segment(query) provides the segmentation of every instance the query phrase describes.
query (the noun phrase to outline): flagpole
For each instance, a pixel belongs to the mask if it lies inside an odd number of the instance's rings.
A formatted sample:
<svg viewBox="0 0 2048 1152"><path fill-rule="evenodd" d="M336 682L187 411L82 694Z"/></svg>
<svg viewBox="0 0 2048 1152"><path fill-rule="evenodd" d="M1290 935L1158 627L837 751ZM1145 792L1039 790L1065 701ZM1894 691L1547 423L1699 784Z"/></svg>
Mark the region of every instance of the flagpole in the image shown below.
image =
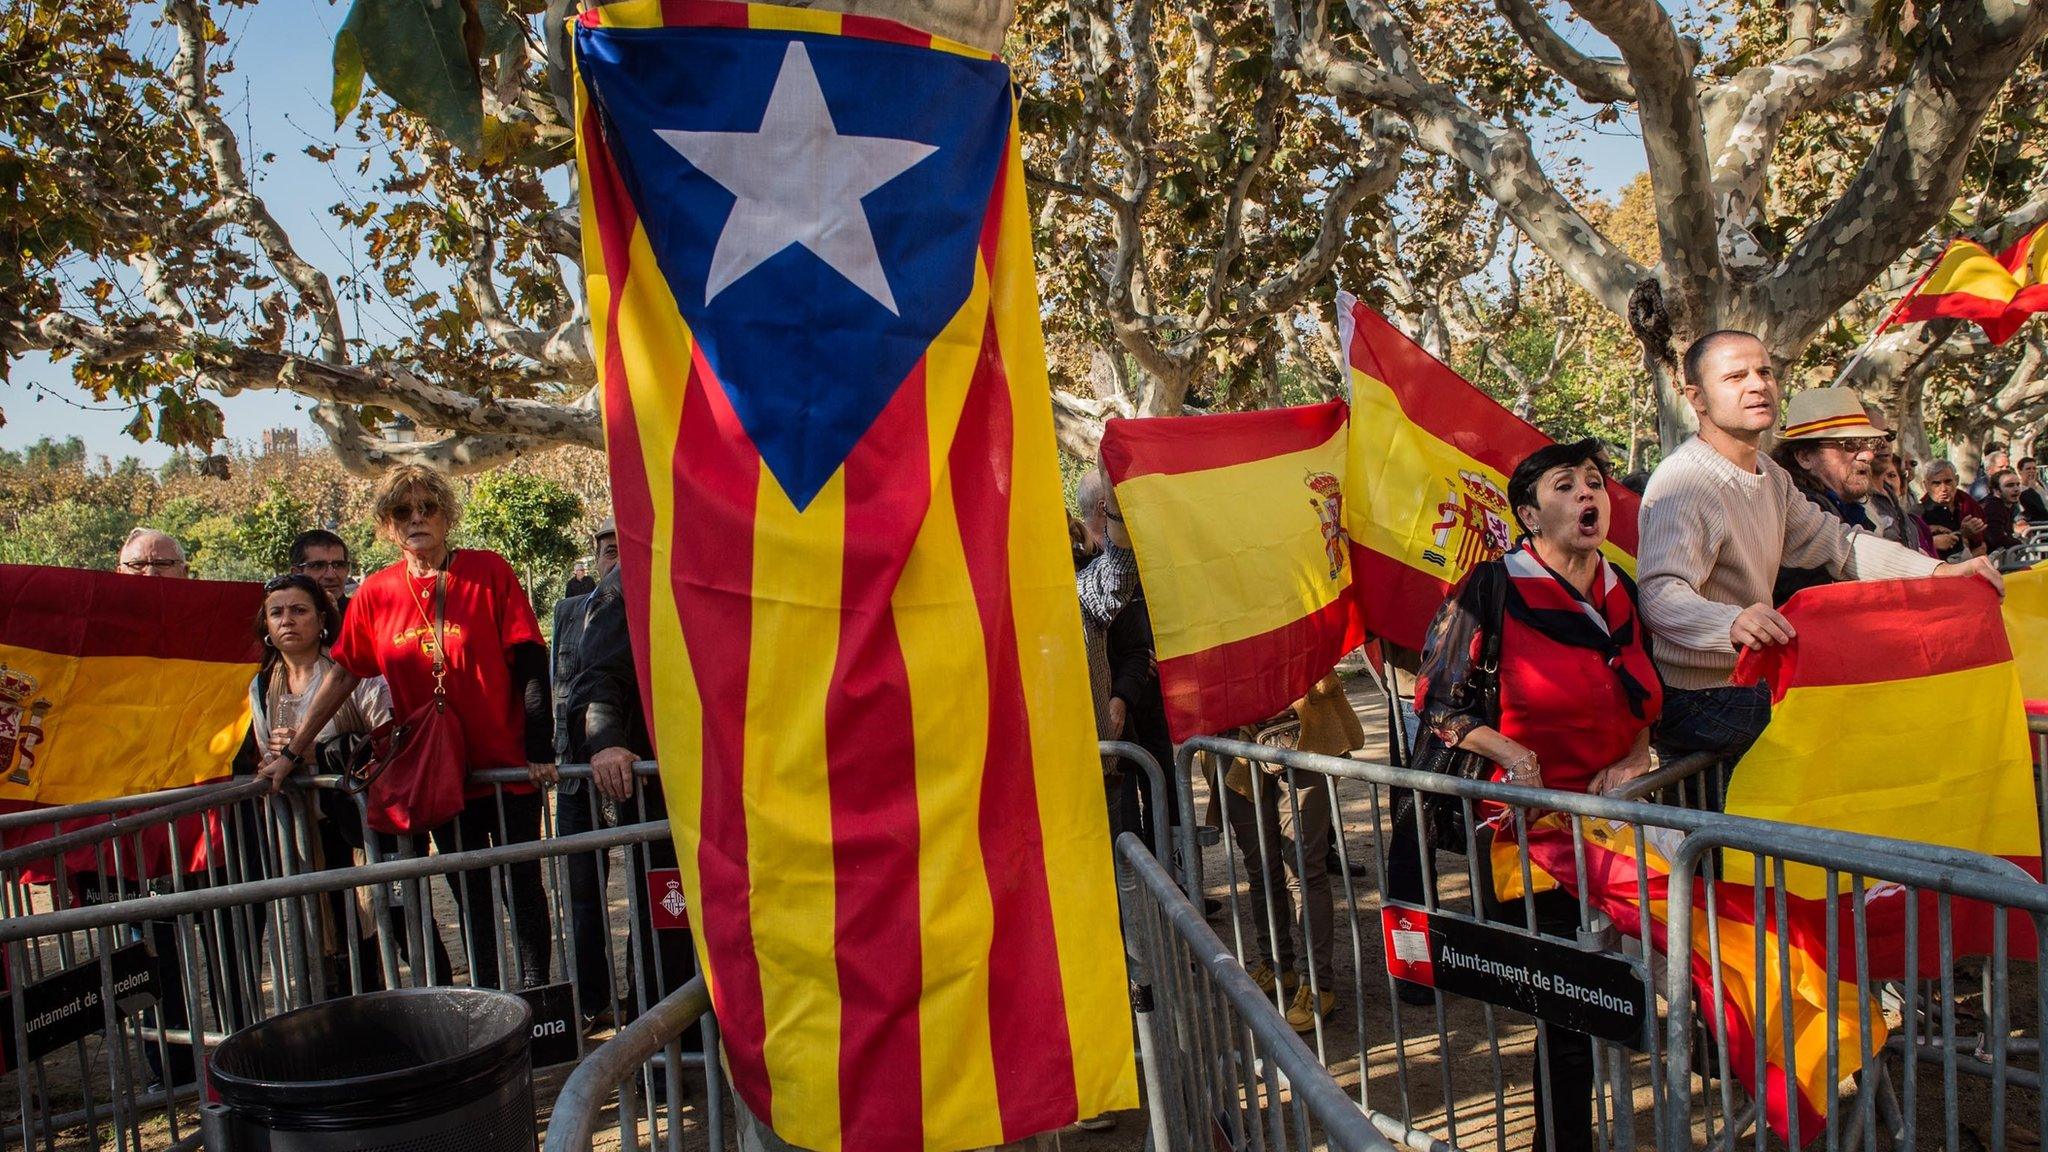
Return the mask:
<svg viewBox="0 0 2048 1152"><path fill-rule="evenodd" d="M1916 297L1940 265L1942 259L1953 245L1952 240L1919 277L1912 286L1887 313L1885 317L1867 339L1862 343L1838 372L1837 380L1846 380L1854 369L1868 353L1882 334L1897 321L1899 315L1910 301Z"/></svg>

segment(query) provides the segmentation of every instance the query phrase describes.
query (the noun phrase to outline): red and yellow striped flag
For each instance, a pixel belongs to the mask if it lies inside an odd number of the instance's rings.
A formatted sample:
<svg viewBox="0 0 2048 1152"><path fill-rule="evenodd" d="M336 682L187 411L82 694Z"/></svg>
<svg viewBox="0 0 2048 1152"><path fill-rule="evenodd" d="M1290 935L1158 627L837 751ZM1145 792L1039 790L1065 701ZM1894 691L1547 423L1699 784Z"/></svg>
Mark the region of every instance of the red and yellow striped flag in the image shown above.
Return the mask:
<svg viewBox="0 0 2048 1152"><path fill-rule="evenodd" d="M250 686L262 652L252 627L263 596L259 584L165 579L57 568L0 566L0 812L117 798L201 783L229 775L250 723ZM173 861L171 827L159 824L126 841L118 854L87 845L65 856L72 873L92 871L138 879L204 867L221 842L217 812L176 821L181 858ZM106 821L98 816L10 829L0 844L12 848ZM26 880L45 883L55 876L55 860L33 863L22 872Z"/></svg>
<svg viewBox="0 0 2048 1152"><path fill-rule="evenodd" d="M2035 812L2033 768L2018 670L2001 621L1999 596L1984 580L1926 580L1840 583L1803 590L1782 609L1797 633L1793 643L1745 652L1736 665L1737 683L1768 682L1774 699L1770 723L1732 773L1725 810L1733 814L1941 845L2007 858L2038 874L2042 847ZM1812 866L1787 864L1787 891L1812 899L1825 895L1824 873ZM1730 859L1730 875L1742 875L1747 856Z"/></svg>
<svg viewBox="0 0 2048 1152"><path fill-rule="evenodd" d="M1993 344L2004 344L2032 314L2048 309L2048 225L2031 231L1996 256L1975 241L1959 238L1951 242L1930 270L1878 328L1879 333L1894 323L1950 318L1975 322Z"/></svg>
<svg viewBox="0 0 2048 1152"><path fill-rule="evenodd" d="M1855 973L1838 962L1830 980L1823 906L1795 898L1788 902L1785 923L1778 922L1774 899L1764 899L1760 918L1753 885L1740 882L1749 873L1730 869L1713 887L1710 914L1707 885L1697 877L1691 889L1690 970L1700 1012L1726 1050L1730 1069L1751 1095L1764 1100L1766 1120L1774 1132L1800 1147L1823 1133L1836 1082L1828 1076L1828 1040L1838 1041L1837 1076L1850 1077L1886 1042L1887 1027L1872 998L1863 1002L1868 1018L1860 1021ZM1609 917L1624 937L1642 938L1645 927L1657 953L1668 952L1672 864L1667 851L1678 833L1602 819L1582 819L1577 843L1567 816L1551 812L1531 820L1527 832L1531 885L1540 891L1563 886ZM1521 856L1511 814L1498 814L1487 823L1492 835L1490 859L1497 893L1511 903L1522 898ZM1831 984L1838 1010L1831 1023L1828 1009ZM1758 1047L1764 1056L1764 1077L1756 1077Z"/></svg>
<svg viewBox="0 0 2048 1152"><path fill-rule="evenodd" d="M18 806L75 804L195 784L228 775L251 719L249 689L262 651L252 628L263 596L257 584L149 578L60 568L0 566L0 803Z"/></svg>
<svg viewBox="0 0 2048 1152"><path fill-rule="evenodd" d="M1340 292L1337 306L1352 397L1347 505L1358 592L1368 633L1419 650L1431 615L1472 566L1503 554L1517 533L1505 492L1508 475L1523 456L1553 441L1443 364L1354 297ZM1618 485L1610 485L1611 523L1606 555L1632 574L1637 543L1637 496Z"/></svg>
<svg viewBox="0 0 2048 1152"><path fill-rule="evenodd" d="M736 1089L785 1141L811 1149L957 1149L1005 1143L1136 1101L1122 950L1079 616L1060 493L1013 95L1008 70L991 56L877 19L755 4L634 0L586 11L575 28L585 258L629 608L693 922Z"/></svg>
<svg viewBox="0 0 2048 1152"><path fill-rule="evenodd" d="M1363 638L1352 586L1350 547L1345 525L1346 405L1338 403L1220 415L1112 421L1105 428L1100 457L1115 487L1139 563L1154 636L1162 694L1172 737L1177 741L1264 720L1286 709Z"/></svg>

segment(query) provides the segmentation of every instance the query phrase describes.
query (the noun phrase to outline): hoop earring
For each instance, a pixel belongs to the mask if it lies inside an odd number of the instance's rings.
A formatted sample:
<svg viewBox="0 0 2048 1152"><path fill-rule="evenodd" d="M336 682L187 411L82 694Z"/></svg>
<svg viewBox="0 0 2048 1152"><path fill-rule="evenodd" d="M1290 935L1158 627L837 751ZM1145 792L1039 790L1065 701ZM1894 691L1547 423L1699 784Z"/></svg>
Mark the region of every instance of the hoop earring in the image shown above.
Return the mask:
<svg viewBox="0 0 2048 1152"><path fill-rule="evenodd" d="M263 644L267 647L275 649L274 643L271 637L266 634L263 638Z"/></svg>

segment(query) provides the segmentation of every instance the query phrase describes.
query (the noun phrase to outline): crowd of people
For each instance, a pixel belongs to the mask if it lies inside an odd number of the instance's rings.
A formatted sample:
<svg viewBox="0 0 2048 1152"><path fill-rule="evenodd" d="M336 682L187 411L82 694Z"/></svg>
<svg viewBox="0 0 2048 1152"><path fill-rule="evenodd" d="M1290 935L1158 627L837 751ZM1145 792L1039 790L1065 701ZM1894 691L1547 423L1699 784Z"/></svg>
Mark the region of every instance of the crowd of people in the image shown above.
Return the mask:
<svg viewBox="0 0 2048 1152"><path fill-rule="evenodd" d="M459 731L452 754L432 763L462 795L448 819L383 835L337 792L323 792L312 863L315 868L345 867L368 855L421 854L533 842L543 835L546 793L552 790L555 835L664 818L659 778L638 776L634 766L652 753L630 648L613 523L605 520L593 534L590 580L555 604L552 648L511 565L496 552L449 543L461 515L458 495L444 474L410 465L385 476L373 498L378 533L400 548L401 560L356 582L347 541L326 529L309 529L292 542L289 570L266 582L255 628L264 656L250 687L252 734L235 766L278 782L297 771L344 775L374 759L380 728L443 705ZM472 984L535 988L551 980L555 937L537 861L502 870L515 971L503 980L491 871L463 872L451 882ZM616 986L606 913L607 855L581 852L568 859L568 904L574 972L588 1031L618 1024L633 999L628 988ZM352 951L357 979L372 987L379 982L373 920L345 915L338 895L324 935L329 990L346 989ZM180 542L161 531L140 527L123 542L116 567L132 575L179 578L191 575ZM695 969L687 942L661 943L643 929L644 955L627 970L661 974L664 988L678 987ZM633 855L633 882L643 887L648 869L674 866L674 848L663 841ZM429 933L432 975L444 983L454 972L438 933ZM516 768L525 779L495 786L468 784L472 772ZM562 780L559 764L589 764L590 772ZM336 925L359 923L358 940L337 939Z"/></svg>
<svg viewBox="0 0 2048 1152"><path fill-rule="evenodd" d="M1878 413L1845 388L1810 388L1784 406L1768 350L1754 335L1722 330L1694 342L1680 365L1683 391L1700 431L1663 461L1641 489L1638 568L1634 579L1603 556L1612 516L1610 464L1596 440L1546 446L1518 463L1506 490L1520 534L1506 555L1479 565L1437 611L1421 653L1390 652L1412 761L1464 757L1498 781L1598 794L1614 791L1673 757L1704 751L1732 765L1769 722L1770 688L1731 682L1738 654L1794 638L1781 606L1800 589L1841 580L1936 576L2001 582L1994 556L2048 521L2048 492L2037 462L1989 445L1978 481L1967 488L1948 460L1911 461ZM525 779L500 789L472 788L448 820L407 831L414 852L532 841L540 836L549 788L557 835L663 817L658 780L636 785L634 764L652 752L631 654L613 523L597 528L589 561L553 612L552 649L510 565L494 552L449 544L461 508L443 475L416 465L391 472L376 492L374 518L403 558L351 585L352 557L340 536L314 528L293 543L290 571L268 582L257 626L266 654L249 692L256 723L244 766L276 782L299 770L343 771L381 724L445 702L460 727L461 771L519 769ZM1256 983L1279 996L1295 1029L1310 1031L1336 1000L1308 977L1331 965L1330 803L1303 793L1282 804L1276 778L1241 762L1213 778L1253 891L1293 906L1282 928L1254 915L1257 955L1245 957ZM1070 528L1097 734L1172 761L1149 616L1114 489L1097 470L1083 478ZM580 997L593 1028L613 1023L618 1002L606 939L604 857L591 853L569 859L568 917ZM1592 1062L1587 1038L1553 1029L1542 1080L1556 1146L1589 1147ZM517 988L548 981L552 938L538 864L507 869ZM1333 674L1290 708L1301 749L1343 755L1365 744L1356 713ZM1112 827L1151 840L1155 823L1180 821L1175 795L1153 796L1136 770L1109 756L1103 766ZM488 873L455 882L475 984L501 983ZM1506 908L1482 892L1482 914L1569 939L1579 926L1577 899L1558 890ZM179 578L190 573L176 539L140 528L121 547L121 571ZM1418 900L1428 869L1398 857L1428 854L1398 829L1387 864L1391 897ZM366 844L347 819L331 819L316 844L323 867L348 863ZM688 947L651 950L641 959L673 988L691 966ZM560 781L557 765L588 763L589 777ZM674 864L666 843L634 868ZM333 940L335 955L366 943Z"/></svg>
<svg viewBox="0 0 2048 1152"><path fill-rule="evenodd" d="M1651 475L1641 497L1637 579L1609 564L1601 552L1610 524L1609 470L1597 441L1545 447L1518 464L1507 492L1522 534L1508 555L1477 568L1431 622L1416 700L1423 743L1478 752L1500 781L1596 794L1612 792L1650 770L1652 749L1664 760L1702 751L1733 765L1761 734L1771 714L1770 687L1731 682L1740 652L1790 642L1796 632L1779 608L1800 589L1834 581L1924 577L1981 578L2003 589L1991 554L2025 532L2024 479L1991 450L1986 484L1997 511L1958 491L1954 466L1932 461L1922 473L1924 498L1914 501L1894 438L1847 388L1813 388L1792 398L1780 419L1780 388L1764 344L1747 333L1723 330L1693 342L1681 366L1683 389L1700 429ZM1592 1043L1583 1035L1553 1028L1540 1063L1536 1147L1591 1148ZM1490 890L1480 893L1484 916L1571 940L1580 924L1577 897L1555 889L1504 908ZM1702 800L1719 808L1729 776Z"/></svg>
<svg viewBox="0 0 2048 1152"><path fill-rule="evenodd" d="M1636 578L1605 559L1615 479L1598 441L1550 445L1518 462L1506 491L1520 534L1506 555L1477 566L1437 611L1421 653L1387 652L1403 701L1410 762L1526 785L1597 794L1613 792L1675 757L1704 752L1731 766L1760 735L1771 714L1769 686L1732 683L1738 654L1794 638L1781 606L1800 589L1842 580L1928 577L1979 578L2003 588L1994 556L2048 520L2048 491L2032 458L2012 466L2002 445L1989 445L1976 491L1965 491L1951 462L1932 460L1916 471L1878 413L1847 388L1810 388L1784 404L1767 347L1749 333L1721 330L1694 342L1678 368L1700 432L1665 459L1642 487ZM1329 801L1302 793L1284 804L1276 777L1239 760L1211 779L1212 793L1230 792L1229 821L1254 902L1248 971L1269 994L1278 986L1291 1025L1307 1032L1336 999L1311 990L1310 972L1330 973ZM1073 538L1100 736L1155 746L1148 730L1158 691L1147 626L1118 629L1144 602L1112 489L1095 473L1083 480ZM1593 1138L1591 1040L1552 1028L1538 1080L1536 1147L1589 1148ZM1363 744L1356 717L1333 676L1292 707L1300 748L1341 755ZM1490 890L1479 893L1481 915L1570 941L1580 928L1577 896L1559 889L1505 904ZM1397 820L1386 871L1390 897L1420 903L1430 868L1420 835L1406 818ZM1130 782L1110 773L1115 825L1145 831ZM1484 828L1455 830L1466 850L1485 855ZM1722 771L1702 803L1719 808L1729 775ZM1270 891L1279 908L1274 925L1257 912ZM1311 772L1294 776L1303 793L1328 780ZM1428 1002L1427 989L1402 988L1404 1001Z"/></svg>

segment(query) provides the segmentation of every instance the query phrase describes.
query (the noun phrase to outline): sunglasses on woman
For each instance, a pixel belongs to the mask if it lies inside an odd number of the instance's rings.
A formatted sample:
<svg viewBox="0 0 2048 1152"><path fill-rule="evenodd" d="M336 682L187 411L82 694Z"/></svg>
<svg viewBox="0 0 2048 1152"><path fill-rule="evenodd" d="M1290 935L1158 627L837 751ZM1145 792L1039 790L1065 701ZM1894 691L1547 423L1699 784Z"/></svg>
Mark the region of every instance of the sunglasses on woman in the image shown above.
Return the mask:
<svg viewBox="0 0 2048 1152"><path fill-rule="evenodd" d="M398 524L414 519L415 513L422 519L430 519L440 514L441 508L438 502L429 500L417 503L402 503L393 505L391 509L391 519Z"/></svg>

